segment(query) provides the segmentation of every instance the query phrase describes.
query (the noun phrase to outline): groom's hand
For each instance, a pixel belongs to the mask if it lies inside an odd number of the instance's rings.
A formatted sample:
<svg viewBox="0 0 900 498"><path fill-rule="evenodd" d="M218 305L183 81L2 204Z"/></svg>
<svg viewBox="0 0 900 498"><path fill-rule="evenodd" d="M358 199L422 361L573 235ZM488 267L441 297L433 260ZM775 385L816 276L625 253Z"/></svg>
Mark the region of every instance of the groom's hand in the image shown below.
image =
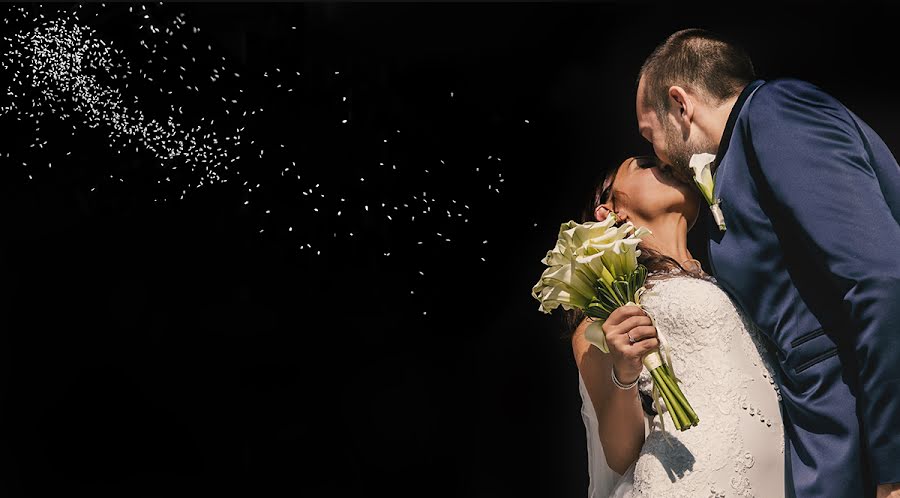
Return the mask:
<svg viewBox="0 0 900 498"><path fill-rule="evenodd" d="M878 485L877 489L876 498L900 498L900 483L886 483Z"/></svg>

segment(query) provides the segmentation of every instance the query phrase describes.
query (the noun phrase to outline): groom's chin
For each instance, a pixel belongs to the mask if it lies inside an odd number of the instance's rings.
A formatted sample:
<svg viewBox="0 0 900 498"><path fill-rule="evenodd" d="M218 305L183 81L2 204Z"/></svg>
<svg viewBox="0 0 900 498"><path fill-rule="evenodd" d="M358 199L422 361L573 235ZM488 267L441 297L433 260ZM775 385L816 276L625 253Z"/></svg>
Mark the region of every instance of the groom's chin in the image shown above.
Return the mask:
<svg viewBox="0 0 900 498"><path fill-rule="evenodd" d="M681 163L675 160L675 164L664 166L673 179L687 186L694 187L693 176L692 172L687 164L688 163Z"/></svg>

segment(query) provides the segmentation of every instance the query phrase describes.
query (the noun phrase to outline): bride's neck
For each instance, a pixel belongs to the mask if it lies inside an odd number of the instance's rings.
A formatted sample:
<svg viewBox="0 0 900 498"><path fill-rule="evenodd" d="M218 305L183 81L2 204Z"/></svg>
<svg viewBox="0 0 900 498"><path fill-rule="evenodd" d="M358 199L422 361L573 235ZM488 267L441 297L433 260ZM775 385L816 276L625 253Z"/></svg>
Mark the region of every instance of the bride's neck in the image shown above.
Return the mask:
<svg viewBox="0 0 900 498"><path fill-rule="evenodd" d="M645 226L653 233L644 237L643 244L665 256L672 257L677 263L682 263L693 258L687 247L688 222L681 214L674 213L659 217L653 220L644 222L632 222L637 227Z"/></svg>

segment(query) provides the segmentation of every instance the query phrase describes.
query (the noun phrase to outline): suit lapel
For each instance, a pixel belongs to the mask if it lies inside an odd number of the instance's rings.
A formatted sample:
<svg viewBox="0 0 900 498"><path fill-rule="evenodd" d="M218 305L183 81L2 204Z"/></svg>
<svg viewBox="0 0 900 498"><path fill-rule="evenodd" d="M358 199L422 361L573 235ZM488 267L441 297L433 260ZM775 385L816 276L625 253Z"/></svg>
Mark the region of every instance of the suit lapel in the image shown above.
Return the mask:
<svg viewBox="0 0 900 498"><path fill-rule="evenodd" d="M728 203L726 185L728 177L727 173L729 160L728 153L730 143L733 138L733 132L738 118L745 104L760 87L765 84L765 80L756 80L745 87L738 98L730 114L716 154L714 176L713 198L721 200L723 213L730 210L730 206L724 206ZM714 259L714 245L719 246L727 233L720 230L714 219L711 211L707 208L705 213L708 242L707 251L711 274L718 279ZM726 213L725 222L728 226L728 217Z"/></svg>

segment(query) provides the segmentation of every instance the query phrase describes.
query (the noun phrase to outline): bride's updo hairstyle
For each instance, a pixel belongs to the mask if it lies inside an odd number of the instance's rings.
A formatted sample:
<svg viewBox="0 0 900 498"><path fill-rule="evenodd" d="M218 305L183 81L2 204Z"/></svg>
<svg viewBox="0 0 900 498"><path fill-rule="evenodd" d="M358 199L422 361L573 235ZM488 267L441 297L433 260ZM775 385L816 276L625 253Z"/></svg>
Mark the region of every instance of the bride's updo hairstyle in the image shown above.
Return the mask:
<svg viewBox="0 0 900 498"><path fill-rule="evenodd" d="M597 208L608 200L619 168L610 168L595 182L579 216L578 222L582 223L596 221L595 214ZM699 274L692 269L687 269L674 259L648 247L642 243L638 246L641 252L638 262L646 267L650 273L657 272L667 272L677 270L686 275L699 278ZM578 326L586 316L581 310L575 309L571 310L563 310L563 319L565 323L565 331L564 338L570 338ZM639 160L641 157L632 157L621 164L628 164L633 160Z"/></svg>

